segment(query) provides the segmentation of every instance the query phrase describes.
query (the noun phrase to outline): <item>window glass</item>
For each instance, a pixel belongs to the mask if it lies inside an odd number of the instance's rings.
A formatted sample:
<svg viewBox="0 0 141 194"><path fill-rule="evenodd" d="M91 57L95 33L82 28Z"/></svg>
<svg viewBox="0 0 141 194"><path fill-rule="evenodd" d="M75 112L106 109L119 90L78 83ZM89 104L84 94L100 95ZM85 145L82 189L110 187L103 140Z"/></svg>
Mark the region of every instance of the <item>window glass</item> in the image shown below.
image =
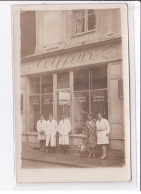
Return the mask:
<svg viewBox="0 0 141 194"><path fill-rule="evenodd" d="M76 12L75 10L76 17L75 15L76 21L76 34L81 33L85 31L85 11L83 10L77 10Z"/></svg>
<svg viewBox="0 0 141 194"><path fill-rule="evenodd" d="M75 106L74 111L74 133L77 134L82 134L84 133L84 129L85 123L87 119L87 115L89 112L89 91L85 92L84 91L82 92L74 92L74 108Z"/></svg>
<svg viewBox="0 0 141 194"><path fill-rule="evenodd" d="M69 88L69 72L65 72L61 73L58 73L57 76L57 88L60 89L65 88Z"/></svg>
<svg viewBox="0 0 141 194"><path fill-rule="evenodd" d="M40 97L38 96L31 96L33 97L29 97L29 131L32 132L36 132L37 130L36 128L37 124L38 119L39 121L40 115Z"/></svg>
<svg viewBox="0 0 141 194"><path fill-rule="evenodd" d="M41 94L44 94L53 93L53 75L48 75L50 76L42 76L41 79Z"/></svg>
<svg viewBox="0 0 141 194"><path fill-rule="evenodd" d="M32 132L36 132L37 122L39 120L41 112L44 115L45 119L48 119L48 115L49 113L53 113L53 76L51 75L47 76L37 77L33 77L29 78L29 131Z"/></svg>
<svg viewBox="0 0 141 194"><path fill-rule="evenodd" d="M44 116L45 119L48 120L48 116L51 112L53 115L53 95L52 94L50 95L42 95L41 98L41 112Z"/></svg>
<svg viewBox="0 0 141 194"><path fill-rule="evenodd" d="M97 114L98 112L102 112L104 118L108 119L108 104L107 93L107 89L103 89L101 90L97 90L91 91L91 111L93 114L95 118L97 118Z"/></svg>
<svg viewBox="0 0 141 194"><path fill-rule="evenodd" d="M32 95L36 95L40 94L40 77L33 77L29 79L29 94Z"/></svg>
<svg viewBox="0 0 141 194"><path fill-rule="evenodd" d="M96 29L96 19L94 10L88 10L88 31L91 30Z"/></svg>
<svg viewBox="0 0 141 194"><path fill-rule="evenodd" d="M89 90L89 69L85 70L85 69L81 70L78 70L74 71L74 91L78 91Z"/></svg>
<svg viewBox="0 0 141 194"><path fill-rule="evenodd" d="M73 23L72 29L73 35L76 34L84 33L85 32L96 29L96 17L95 10L90 9L88 10L77 10L73 11L73 15L72 18L73 20L72 25Z"/></svg>
<svg viewBox="0 0 141 194"><path fill-rule="evenodd" d="M70 93L68 92L61 92L57 93L57 118L58 122L62 119L62 115L63 113L66 114L66 118L70 120L70 108L71 100Z"/></svg>
<svg viewBox="0 0 141 194"><path fill-rule="evenodd" d="M91 69L91 73L92 85L92 90L94 89L98 89L107 88L107 67L102 67L98 68L95 68Z"/></svg>

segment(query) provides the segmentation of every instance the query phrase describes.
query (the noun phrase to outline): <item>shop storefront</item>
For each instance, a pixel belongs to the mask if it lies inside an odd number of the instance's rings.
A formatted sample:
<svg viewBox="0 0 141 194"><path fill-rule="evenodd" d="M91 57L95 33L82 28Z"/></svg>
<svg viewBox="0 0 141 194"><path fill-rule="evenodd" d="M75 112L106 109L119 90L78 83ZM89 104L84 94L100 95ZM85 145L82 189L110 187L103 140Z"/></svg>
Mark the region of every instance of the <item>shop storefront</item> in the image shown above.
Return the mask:
<svg viewBox="0 0 141 194"><path fill-rule="evenodd" d="M23 100L22 105L23 133L23 137L22 135L23 142L37 142L37 133L36 124L41 112L47 120L49 113L53 113L54 118L59 122L62 114L64 112L71 123L72 129L70 136L71 147L78 145L84 133L84 124L87 118L87 113L93 113L95 119L98 112L102 112L104 118L108 119L111 127L110 144L111 149L115 150L124 151L124 134L123 119L122 112L123 114L122 84L122 66L121 43L121 39L117 38L116 40L102 43L98 45L95 44L81 48L72 48L62 52L57 53L57 52L42 56L24 59L21 66L21 74L22 96Z"/></svg>

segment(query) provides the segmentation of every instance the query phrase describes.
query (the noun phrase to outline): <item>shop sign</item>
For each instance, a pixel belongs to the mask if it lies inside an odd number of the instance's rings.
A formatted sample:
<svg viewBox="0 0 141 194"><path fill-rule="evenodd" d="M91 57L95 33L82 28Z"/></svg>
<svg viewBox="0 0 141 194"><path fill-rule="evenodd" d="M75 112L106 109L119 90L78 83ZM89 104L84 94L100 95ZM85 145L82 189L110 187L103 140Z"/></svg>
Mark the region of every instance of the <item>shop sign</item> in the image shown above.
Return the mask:
<svg viewBox="0 0 141 194"><path fill-rule="evenodd" d="M77 101L81 103L85 102L85 97L77 97Z"/></svg>
<svg viewBox="0 0 141 194"><path fill-rule="evenodd" d="M111 61L117 60L122 58L121 47L120 43L116 44L111 44L113 45L95 47L91 49L90 48L85 50L77 51L69 53L58 55L54 56L56 57L51 57L51 56L44 59L42 59L26 62L21 65L21 74L27 74L52 71L56 70L69 68L76 67L80 66L93 64Z"/></svg>
<svg viewBox="0 0 141 194"><path fill-rule="evenodd" d="M68 92L59 92L59 100L70 100L70 93Z"/></svg>
<svg viewBox="0 0 141 194"><path fill-rule="evenodd" d="M101 102L99 101L104 101L104 99L105 101L104 96L95 96L94 98L93 96L93 101L96 101L94 102L98 101Z"/></svg>

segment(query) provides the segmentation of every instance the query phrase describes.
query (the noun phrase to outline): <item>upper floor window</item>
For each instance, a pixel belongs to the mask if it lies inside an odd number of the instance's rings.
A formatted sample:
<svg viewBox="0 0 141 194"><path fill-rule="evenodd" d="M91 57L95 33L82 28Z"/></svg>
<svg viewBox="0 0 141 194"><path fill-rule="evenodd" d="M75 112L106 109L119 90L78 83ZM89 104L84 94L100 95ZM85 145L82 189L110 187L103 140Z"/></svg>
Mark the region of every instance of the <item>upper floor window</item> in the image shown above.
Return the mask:
<svg viewBox="0 0 141 194"><path fill-rule="evenodd" d="M97 29L96 28L96 19L95 10L88 9L90 10L74 10L73 13L73 24L72 28L74 29L73 35L74 35L87 32L93 30Z"/></svg>
<svg viewBox="0 0 141 194"><path fill-rule="evenodd" d="M35 50L36 42L36 26L35 15L35 11L24 11L26 12L22 12L20 18L21 37L21 56L24 56L34 54Z"/></svg>

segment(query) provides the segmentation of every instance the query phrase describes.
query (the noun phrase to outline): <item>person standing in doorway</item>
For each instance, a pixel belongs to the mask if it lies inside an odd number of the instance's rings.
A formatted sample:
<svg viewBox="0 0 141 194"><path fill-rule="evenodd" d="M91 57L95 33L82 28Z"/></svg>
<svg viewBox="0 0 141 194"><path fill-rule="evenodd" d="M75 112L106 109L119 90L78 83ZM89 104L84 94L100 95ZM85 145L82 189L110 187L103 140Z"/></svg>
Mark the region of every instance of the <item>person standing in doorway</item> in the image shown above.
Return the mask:
<svg viewBox="0 0 141 194"><path fill-rule="evenodd" d="M46 138L45 134L46 128L46 120L45 120L43 115L40 115L40 120L37 121L37 125L38 137L40 143L40 147L41 151L45 152L43 151L45 151L45 144Z"/></svg>
<svg viewBox="0 0 141 194"><path fill-rule="evenodd" d="M97 135L97 144L100 145L101 145L102 149L102 154L101 158L102 160L106 158L107 153L106 151L106 147L109 143L109 139L110 127L108 121L109 120L107 120L102 117L102 113L98 113L98 119L96 123Z"/></svg>
<svg viewBox="0 0 141 194"><path fill-rule="evenodd" d="M69 142L69 134L71 130L71 128L70 121L66 119L66 115L64 113L62 116L62 119L59 123L58 134L59 132L59 144L61 145L61 149L62 153L64 153L68 152Z"/></svg>
<svg viewBox="0 0 141 194"><path fill-rule="evenodd" d="M54 118L53 120L53 115L51 114L49 114L49 119L46 123L46 149L49 151L48 147L49 148L50 146L50 151L54 152L54 148L56 147L56 135L58 127L57 122Z"/></svg>

